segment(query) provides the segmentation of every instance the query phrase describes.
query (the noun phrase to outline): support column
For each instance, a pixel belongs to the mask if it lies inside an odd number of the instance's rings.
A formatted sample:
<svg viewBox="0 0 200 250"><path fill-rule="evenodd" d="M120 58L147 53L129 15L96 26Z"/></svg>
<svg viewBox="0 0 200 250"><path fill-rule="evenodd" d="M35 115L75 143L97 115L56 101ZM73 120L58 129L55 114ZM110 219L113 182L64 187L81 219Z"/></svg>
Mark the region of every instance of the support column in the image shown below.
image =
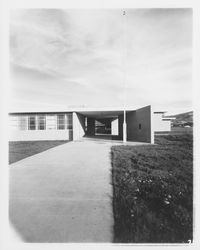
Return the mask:
<svg viewBox="0 0 200 250"><path fill-rule="evenodd" d="M123 142L126 143L127 141L127 129L126 116L126 112L124 109L124 115L123 128Z"/></svg>

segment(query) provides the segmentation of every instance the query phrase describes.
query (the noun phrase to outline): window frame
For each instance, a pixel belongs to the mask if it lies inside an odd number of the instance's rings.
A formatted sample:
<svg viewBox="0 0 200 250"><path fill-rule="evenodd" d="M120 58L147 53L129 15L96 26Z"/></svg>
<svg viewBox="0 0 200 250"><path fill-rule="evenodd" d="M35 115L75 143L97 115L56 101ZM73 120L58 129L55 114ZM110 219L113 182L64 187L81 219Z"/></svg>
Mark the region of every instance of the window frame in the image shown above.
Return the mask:
<svg viewBox="0 0 200 250"><path fill-rule="evenodd" d="M65 130L66 128L66 118L65 114L57 114L57 130ZM59 118L62 116L62 119Z"/></svg>
<svg viewBox="0 0 200 250"><path fill-rule="evenodd" d="M37 119L36 115L31 115L29 116L28 117L28 130L33 130L37 130ZM34 129L31 128L31 118L34 118L34 125L35 123Z"/></svg>
<svg viewBox="0 0 200 250"><path fill-rule="evenodd" d="M37 126L38 130L42 130L46 130L46 115L44 114L40 114L42 115L38 115L37 120ZM43 122L43 129L41 127L41 122Z"/></svg>

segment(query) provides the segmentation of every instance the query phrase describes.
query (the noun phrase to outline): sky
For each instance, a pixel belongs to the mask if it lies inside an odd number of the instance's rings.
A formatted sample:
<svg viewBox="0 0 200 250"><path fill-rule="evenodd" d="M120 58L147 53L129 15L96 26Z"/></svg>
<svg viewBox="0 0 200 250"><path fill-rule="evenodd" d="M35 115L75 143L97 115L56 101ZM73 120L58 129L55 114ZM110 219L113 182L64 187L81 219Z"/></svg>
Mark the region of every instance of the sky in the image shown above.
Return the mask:
<svg viewBox="0 0 200 250"><path fill-rule="evenodd" d="M45 110L74 108L79 107L99 108L110 107L121 107L125 105L134 109L151 104L158 111L166 111L170 114L174 114L192 110L192 9L127 9L124 17L122 9L73 10L67 9L13 9L10 14L10 52L11 110L23 111L34 110Z"/></svg>

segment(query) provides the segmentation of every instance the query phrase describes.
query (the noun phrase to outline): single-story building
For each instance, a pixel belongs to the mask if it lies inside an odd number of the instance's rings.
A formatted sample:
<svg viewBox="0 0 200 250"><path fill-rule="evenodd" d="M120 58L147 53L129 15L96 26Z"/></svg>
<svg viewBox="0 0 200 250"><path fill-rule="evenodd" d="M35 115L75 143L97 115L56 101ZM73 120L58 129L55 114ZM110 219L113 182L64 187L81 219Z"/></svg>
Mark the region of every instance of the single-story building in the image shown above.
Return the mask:
<svg viewBox="0 0 200 250"><path fill-rule="evenodd" d="M170 116L165 116L166 111L157 111L155 112L154 113L154 131L157 132L167 132L171 131L171 124L172 120L176 119L176 118L171 116L169 117Z"/></svg>
<svg viewBox="0 0 200 250"><path fill-rule="evenodd" d="M44 112L13 112L9 113L10 137L10 141L20 141L43 140L79 140L84 137L96 137L104 135L107 138L111 139L154 143L155 119L153 119L155 112L153 112L150 105L145 107L133 110L134 109L126 109L126 112L122 109L106 109L102 110L95 109L95 110L83 108L72 110ZM161 126L165 123L159 122L159 126Z"/></svg>

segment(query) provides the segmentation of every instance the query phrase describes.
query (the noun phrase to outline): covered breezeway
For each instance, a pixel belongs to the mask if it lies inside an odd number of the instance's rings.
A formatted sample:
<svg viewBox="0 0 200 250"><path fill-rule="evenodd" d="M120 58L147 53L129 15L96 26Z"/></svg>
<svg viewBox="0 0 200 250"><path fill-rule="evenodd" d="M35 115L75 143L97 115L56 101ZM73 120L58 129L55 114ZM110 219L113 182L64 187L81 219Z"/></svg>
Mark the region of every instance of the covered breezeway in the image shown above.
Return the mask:
<svg viewBox="0 0 200 250"><path fill-rule="evenodd" d="M88 111L81 111L73 113L73 140L79 140L85 137L100 139L117 140L126 141L144 142L153 143L153 131L151 122L151 105L143 108L135 110L120 110Z"/></svg>
<svg viewBox="0 0 200 250"><path fill-rule="evenodd" d="M73 127L75 136L74 139L80 139L83 137L104 139L117 140L123 140L123 121L124 117L123 115L123 111L83 111L81 112L77 112L74 114Z"/></svg>

